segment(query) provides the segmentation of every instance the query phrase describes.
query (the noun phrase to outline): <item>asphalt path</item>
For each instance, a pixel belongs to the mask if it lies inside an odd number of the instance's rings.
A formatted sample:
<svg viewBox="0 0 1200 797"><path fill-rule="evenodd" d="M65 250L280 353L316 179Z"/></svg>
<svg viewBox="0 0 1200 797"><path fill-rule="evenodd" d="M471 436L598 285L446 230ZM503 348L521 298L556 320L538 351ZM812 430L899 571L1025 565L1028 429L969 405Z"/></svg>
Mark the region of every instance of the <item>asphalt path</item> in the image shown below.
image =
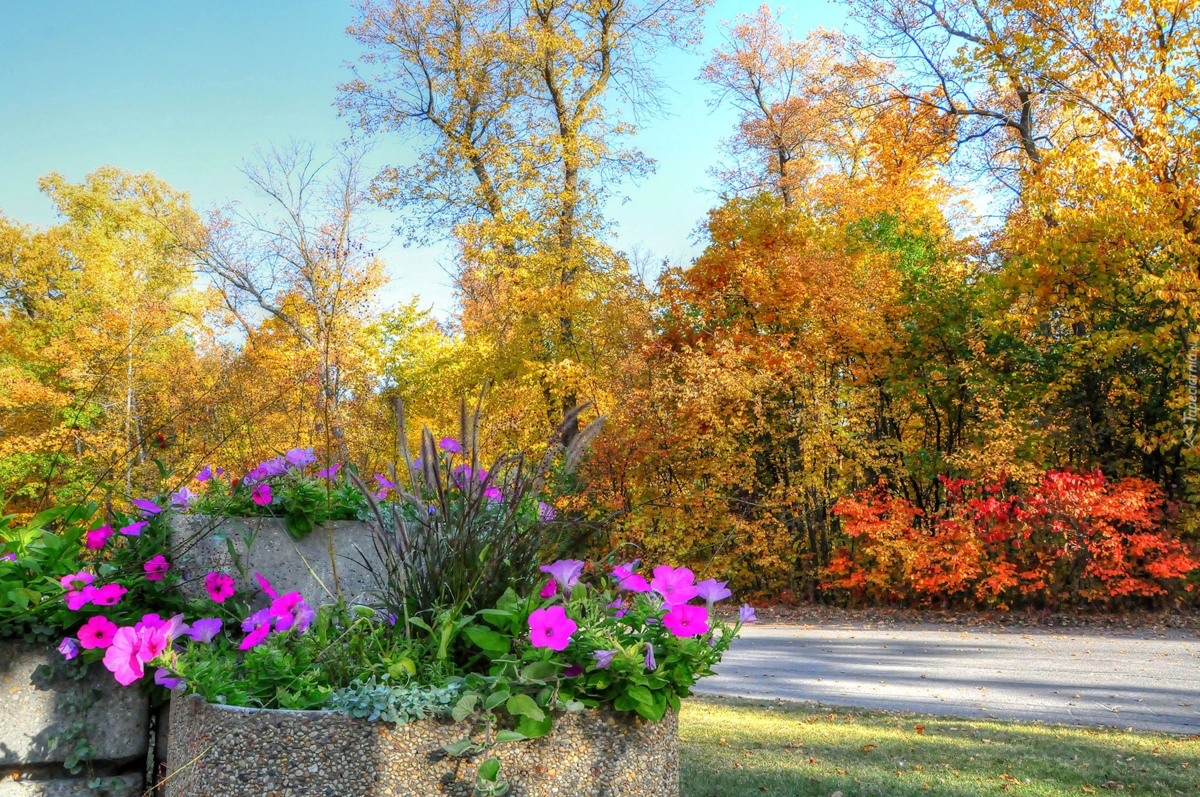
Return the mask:
<svg viewBox="0 0 1200 797"><path fill-rule="evenodd" d="M981 718L1019 719L1083 725L1097 725L1200 735L1200 639L1193 633L1174 631L1131 633L959 629L951 627L867 628L849 626L829 627L757 624L746 627L713 675L697 684L696 692L755 698L772 698Z"/></svg>

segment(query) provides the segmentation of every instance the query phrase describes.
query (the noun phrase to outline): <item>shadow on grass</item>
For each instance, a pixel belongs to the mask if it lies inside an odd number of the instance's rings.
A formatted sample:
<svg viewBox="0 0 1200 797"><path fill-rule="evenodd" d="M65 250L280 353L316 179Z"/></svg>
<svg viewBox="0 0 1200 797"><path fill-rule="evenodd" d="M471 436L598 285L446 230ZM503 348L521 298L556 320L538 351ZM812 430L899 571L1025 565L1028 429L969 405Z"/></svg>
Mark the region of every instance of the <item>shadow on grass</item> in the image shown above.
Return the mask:
<svg viewBox="0 0 1200 797"><path fill-rule="evenodd" d="M751 797L764 794L785 797L829 797L839 790L844 797L879 796L1013 794L1054 796L1110 793L1115 790L1157 795L1200 794L1200 738L1144 732L1125 732L1024 722L973 719L739 699L704 698L688 700L681 715L681 797Z"/></svg>

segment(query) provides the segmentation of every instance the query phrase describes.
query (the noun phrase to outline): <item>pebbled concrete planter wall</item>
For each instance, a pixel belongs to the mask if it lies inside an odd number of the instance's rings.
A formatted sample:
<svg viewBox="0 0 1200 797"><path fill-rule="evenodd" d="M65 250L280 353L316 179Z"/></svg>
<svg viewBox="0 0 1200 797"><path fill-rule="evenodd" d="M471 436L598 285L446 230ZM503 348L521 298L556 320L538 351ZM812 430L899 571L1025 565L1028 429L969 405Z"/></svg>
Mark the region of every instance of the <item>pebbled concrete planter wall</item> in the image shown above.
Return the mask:
<svg viewBox="0 0 1200 797"><path fill-rule="evenodd" d="M121 687L100 663L93 664L84 679L76 680L64 672L62 655L50 646L5 640L0 645L0 797L90 797L103 793L132 797L141 793L149 735L149 702L139 689ZM51 750L52 737L62 737L71 725L79 722L95 724L87 739L98 752L93 762L93 773L105 778L105 789L99 793L88 789L83 775L71 776L63 767L66 744Z"/></svg>
<svg viewBox="0 0 1200 797"><path fill-rule="evenodd" d="M363 555L376 562L372 531L366 523L339 520L332 523L334 556L331 562L328 532L323 525L299 541L292 537L281 520L270 518L236 518L199 515L174 515L172 519L171 547L173 560L189 580L183 590L189 597L204 596L203 578L208 572L223 571L234 577L240 588L258 589L250 574L258 572L268 578L277 592L299 591L311 607L334 602L334 562L342 592L348 603L359 602L373 585L371 574L361 563ZM241 577L226 540L232 541L237 558L251 582ZM245 542L253 540L248 550Z"/></svg>
<svg viewBox="0 0 1200 797"><path fill-rule="evenodd" d="M424 721L403 726L357 719L335 712L260 710L211 705L194 695L173 700L166 797L274 797L333 794L339 797L425 797L432 795L471 796L476 763L446 757L442 745L459 740L464 726L447 721ZM609 712L595 710L556 716L554 731L544 738L501 746L500 757L514 797L679 797L678 717L671 711L659 723L620 719Z"/></svg>

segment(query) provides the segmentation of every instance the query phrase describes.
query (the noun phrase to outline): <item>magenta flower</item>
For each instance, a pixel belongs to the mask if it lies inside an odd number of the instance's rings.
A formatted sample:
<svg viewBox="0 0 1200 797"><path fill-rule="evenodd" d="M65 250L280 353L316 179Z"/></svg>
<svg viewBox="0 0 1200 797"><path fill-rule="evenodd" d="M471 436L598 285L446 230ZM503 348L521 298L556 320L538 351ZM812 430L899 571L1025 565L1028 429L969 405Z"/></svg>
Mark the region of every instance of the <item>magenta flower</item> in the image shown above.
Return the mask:
<svg viewBox="0 0 1200 797"><path fill-rule="evenodd" d="M145 499L135 499L131 501L134 506L141 510L143 518L155 515L161 512L162 508L158 506L152 501Z"/></svg>
<svg viewBox="0 0 1200 797"><path fill-rule="evenodd" d="M218 618L209 617L199 619L193 622L190 628L189 635L193 641L207 644L212 642L215 637L222 630L223 622Z"/></svg>
<svg viewBox="0 0 1200 797"><path fill-rule="evenodd" d="M607 669L611 666L613 659L619 652L618 650L601 650L593 652L593 656L596 660L596 667L599 669Z"/></svg>
<svg viewBox="0 0 1200 797"><path fill-rule="evenodd" d="M458 441L449 437L443 437L439 442L439 447L444 451L454 454L458 454L462 453L462 448Z"/></svg>
<svg viewBox="0 0 1200 797"><path fill-rule="evenodd" d="M653 578L650 584L652 589L660 594L668 605L685 603L697 595L697 588L693 585L694 575L690 568L673 568L669 566L663 565L654 569Z"/></svg>
<svg viewBox="0 0 1200 797"><path fill-rule="evenodd" d="M94 605L101 606L112 606L117 604L123 595L127 593L127 589L119 584L113 583L98 588L91 601Z"/></svg>
<svg viewBox="0 0 1200 797"><path fill-rule="evenodd" d="M546 608L540 608L532 612L528 619L531 635L531 643L533 647L545 647L557 651L563 651L569 643L571 636L577 628L577 624L566 616L564 608L557 605Z"/></svg>
<svg viewBox="0 0 1200 797"><path fill-rule="evenodd" d="M143 565L146 575L146 579L150 581L161 581L164 577L166 572L170 569L171 565L163 555L159 554L152 558Z"/></svg>
<svg viewBox="0 0 1200 797"><path fill-rule="evenodd" d="M337 463L329 467L319 470L315 473L315 477L330 480L334 478L341 466L341 463Z"/></svg>
<svg viewBox="0 0 1200 797"><path fill-rule="evenodd" d="M259 573L254 573L253 576L259 584L261 590L266 594L273 599L277 598L278 596L276 592L272 587L269 581Z"/></svg>
<svg viewBox="0 0 1200 797"><path fill-rule="evenodd" d="M614 567L612 575L618 581L618 588L637 593L642 593L650 591L650 584L641 576L633 572L640 559Z"/></svg>
<svg viewBox="0 0 1200 797"><path fill-rule="evenodd" d="M585 562L578 560L559 560L549 565L541 566L540 570L552 576L558 585L562 587L568 598L574 586L579 583L582 572L585 566Z"/></svg>
<svg viewBox="0 0 1200 797"><path fill-rule="evenodd" d="M260 483L253 488L251 496L253 502L260 506L264 506L270 504L272 500L272 494L270 485L266 483Z"/></svg>
<svg viewBox="0 0 1200 797"><path fill-rule="evenodd" d="M302 602L296 608L294 612L294 622L291 629L300 635L307 631L313 619L315 619L315 611L306 603Z"/></svg>
<svg viewBox="0 0 1200 797"><path fill-rule="evenodd" d="M76 573L64 576L60 580L60 585L66 590L71 590L75 588L74 585L77 584L84 586L94 583L94 575L85 571L81 571Z"/></svg>
<svg viewBox="0 0 1200 797"><path fill-rule="evenodd" d="M157 668L154 678L155 683L164 687L169 690L173 690L183 683L183 679L176 677L170 675L170 671L164 668Z"/></svg>
<svg viewBox="0 0 1200 797"><path fill-rule="evenodd" d="M292 466L299 469L303 469L316 462L317 458L312 447L306 448L294 448L285 453L285 460Z"/></svg>
<svg viewBox="0 0 1200 797"><path fill-rule="evenodd" d="M689 637L701 635L709 630L707 609L703 607L684 604L676 604L663 618L663 625L677 637Z"/></svg>
<svg viewBox="0 0 1200 797"><path fill-rule="evenodd" d="M98 588L88 585L79 590L68 591L64 596L68 609L72 611L78 611L85 605L92 603L99 592Z"/></svg>
<svg viewBox="0 0 1200 797"><path fill-rule="evenodd" d="M127 536L140 536L141 532L149 523L149 521L139 521L130 524L119 529L120 533Z"/></svg>
<svg viewBox="0 0 1200 797"><path fill-rule="evenodd" d="M235 583L233 578L226 574L215 572L209 572L205 578L205 586L211 600L218 603L222 603L235 593Z"/></svg>
<svg viewBox="0 0 1200 797"><path fill-rule="evenodd" d="M731 597L732 593L726 588L727 582L709 579L696 584L697 596L706 601L709 608L711 608L715 602Z"/></svg>
<svg viewBox="0 0 1200 797"><path fill-rule="evenodd" d="M383 490L390 490L395 489L396 485L392 481L381 474L374 474L374 478Z"/></svg>
<svg viewBox="0 0 1200 797"><path fill-rule="evenodd" d="M553 597L558 592L558 586L554 578L550 577L538 595L543 599L547 599Z"/></svg>
<svg viewBox="0 0 1200 797"><path fill-rule="evenodd" d="M112 528L106 524L91 530L86 533L85 547L91 550L98 550L103 548L108 539L114 533Z"/></svg>
<svg viewBox="0 0 1200 797"><path fill-rule="evenodd" d="M15 552L7 552L0 556L0 561L10 561L15 563L19 560Z"/></svg>
<svg viewBox="0 0 1200 797"><path fill-rule="evenodd" d="M275 620L274 624L277 631L287 631L297 624L299 616L303 610L308 608L299 592L294 591L286 594L274 600L270 608L270 614ZM301 633L304 629L297 628Z"/></svg>
<svg viewBox="0 0 1200 797"><path fill-rule="evenodd" d="M178 510L185 510L189 508L191 504L198 496L185 486L170 495L169 500L170 508Z"/></svg>
<svg viewBox="0 0 1200 797"><path fill-rule="evenodd" d="M270 625L273 618L270 608L268 607L259 610L246 618L241 622L241 627L244 632L249 632L265 624Z"/></svg>
<svg viewBox="0 0 1200 797"><path fill-rule="evenodd" d="M205 482L213 479L215 474L210 465L206 464L198 473L195 478L197 482Z"/></svg>
<svg viewBox="0 0 1200 797"><path fill-rule="evenodd" d="M618 599L606 605L606 609L615 610L612 617L619 619L623 617L626 613L623 602Z"/></svg>
<svg viewBox="0 0 1200 797"><path fill-rule="evenodd" d="M69 637L63 639L58 647L58 651L63 655L65 660L69 661L75 658L79 653L79 646L75 640Z"/></svg>
<svg viewBox="0 0 1200 797"><path fill-rule="evenodd" d="M650 642L645 643L646 651L644 659L645 667L647 671L653 671L657 669L653 646Z"/></svg>
<svg viewBox="0 0 1200 797"><path fill-rule="evenodd" d="M263 609L244 620L241 628L248 633L239 646L239 650L247 650L260 644L271 632L272 617L269 609Z"/></svg>
<svg viewBox="0 0 1200 797"><path fill-rule="evenodd" d="M139 635L132 627L124 627L117 631L110 645L107 649L103 660L104 666L113 674L118 683L127 686L140 679L144 673L143 664L138 656L141 645Z"/></svg>
<svg viewBox="0 0 1200 797"><path fill-rule="evenodd" d="M145 614L140 621L134 625L135 631L141 632L145 629L156 630L169 640L175 639L187 633L189 628L184 621L184 614L178 614L164 621L157 613Z"/></svg>
<svg viewBox="0 0 1200 797"><path fill-rule="evenodd" d="M757 618L754 608L748 605L743 605L740 609L739 616L741 623L751 623L756 622Z"/></svg>
<svg viewBox="0 0 1200 797"><path fill-rule="evenodd" d="M549 522L555 520L556 514L554 507L544 502L539 501L538 506L538 517L541 522Z"/></svg>
<svg viewBox="0 0 1200 797"><path fill-rule="evenodd" d="M482 495L491 502L499 502L503 501L503 496L499 488L493 485L488 487Z"/></svg>
<svg viewBox="0 0 1200 797"><path fill-rule="evenodd" d="M146 627L137 632L141 643L137 656L142 662L148 663L159 656L169 645L169 640L160 628Z"/></svg>
<svg viewBox="0 0 1200 797"><path fill-rule="evenodd" d="M110 646L118 629L117 625L101 615L90 618L80 629L78 635L80 645L85 649L106 648Z"/></svg>

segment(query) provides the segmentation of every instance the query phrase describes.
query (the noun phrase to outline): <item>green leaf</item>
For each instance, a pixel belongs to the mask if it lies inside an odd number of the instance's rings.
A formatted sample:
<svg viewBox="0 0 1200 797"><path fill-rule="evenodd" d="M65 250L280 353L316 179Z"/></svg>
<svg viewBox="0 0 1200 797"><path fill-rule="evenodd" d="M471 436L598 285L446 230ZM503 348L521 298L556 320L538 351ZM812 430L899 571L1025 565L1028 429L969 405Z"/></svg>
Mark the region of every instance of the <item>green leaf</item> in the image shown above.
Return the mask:
<svg viewBox="0 0 1200 797"><path fill-rule="evenodd" d="M452 717L457 722L461 722L473 712L479 696L477 693L472 692L463 695L459 700L452 711Z"/></svg>
<svg viewBox="0 0 1200 797"><path fill-rule="evenodd" d="M466 636L476 645L483 650L500 654L507 653L510 648L510 638L506 635L502 634L480 625L470 625L463 630Z"/></svg>
<svg viewBox="0 0 1200 797"><path fill-rule="evenodd" d="M552 727L552 718L546 715L541 721L537 721L529 717L523 717L516 727L516 732L521 734L530 739L537 738L548 734Z"/></svg>
<svg viewBox="0 0 1200 797"><path fill-rule="evenodd" d="M469 739L464 739L459 741L452 743L443 746L443 750L451 756L457 757L461 756L470 751L475 747Z"/></svg>
<svg viewBox="0 0 1200 797"><path fill-rule="evenodd" d="M433 633L433 629L423 620L418 617L414 616L408 619L409 623L427 631L431 634Z"/></svg>
<svg viewBox="0 0 1200 797"><path fill-rule="evenodd" d="M500 761L494 758L490 758L481 763L478 769L478 776L480 780L493 782L497 779L500 769Z"/></svg>
<svg viewBox="0 0 1200 797"><path fill-rule="evenodd" d="M585 706L582 702L575 700L570 700L565 703L565 709L570 712L578 712L584 710Z"/></svg>
<svg viewBox="0 0 1200 797"><path fill-rule="evenodd" d="M644 687L640 686L630 686L625 690L625 694L634 701L649 706L654 704L654 697L650 691Z"/></svg>
<svg viewBox="0 0 1200 797"><path fill-rule="evenodd" d="M507 690L501 690L490 695L485 702L485 710L491 710L507 701L510 696L510 692Z"/></svg>
<svg viewBox="0 0 1200 797"><path fill-rule="evenodd" d="M509 712L514 715L521 715L538 722L542 721L546 716L543 711L529 695L519 694L514 694L507 700L506 707Z"/></svg>
<svg viewBox="0 0 1200 797"><path fill-rule="evenodd" d="M536 681L540 681L555 677L558 673L558 667L550 662L533 662L522 670L522 677L528 680Z"/></svg>
<svg viewBox="0 0 1200 797"><path fill-rule="evenodd" d="M497 609L513 611L520 603L520 599L516 592L510 587L505 591L496 604Z"/></svg>
<svg viewBox="0 0 1200 797"><path fill-rule="evenodd" d="M528 737L521 733L514 731L505 729L497 732L495 738L496 743L501 743L516 742L526 740Z"/></svg>

